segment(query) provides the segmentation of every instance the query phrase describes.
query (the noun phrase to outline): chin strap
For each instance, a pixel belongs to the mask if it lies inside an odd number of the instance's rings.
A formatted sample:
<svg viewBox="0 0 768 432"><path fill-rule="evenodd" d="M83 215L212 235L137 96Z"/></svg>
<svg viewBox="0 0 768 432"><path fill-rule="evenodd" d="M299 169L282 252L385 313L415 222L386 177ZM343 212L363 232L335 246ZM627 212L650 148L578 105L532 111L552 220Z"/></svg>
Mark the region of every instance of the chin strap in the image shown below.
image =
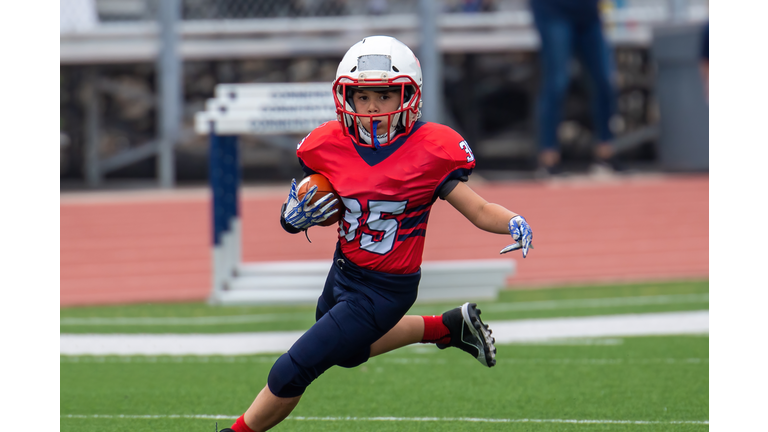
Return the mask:
<svg viewBox="0 0 768 432"><path fill-rule="evenodd" d="M361 143L370 144L375 148L378 149L386 143L394 141L400 131L396 128L394 128L388 132L380 135L370 134L358 121L357 127ZM380 121L372 121L374 130ZM350 129L350 134L355 133Z"/></svg>
<svg viewBox="0 0 768 432"><path fill-rule="evenodd" d="M381 122L379 121L373 121L371 127L372 131L371 135L372 139L374 145L377 150L380 149L381 146L376 133L378 124Z"/></svg>

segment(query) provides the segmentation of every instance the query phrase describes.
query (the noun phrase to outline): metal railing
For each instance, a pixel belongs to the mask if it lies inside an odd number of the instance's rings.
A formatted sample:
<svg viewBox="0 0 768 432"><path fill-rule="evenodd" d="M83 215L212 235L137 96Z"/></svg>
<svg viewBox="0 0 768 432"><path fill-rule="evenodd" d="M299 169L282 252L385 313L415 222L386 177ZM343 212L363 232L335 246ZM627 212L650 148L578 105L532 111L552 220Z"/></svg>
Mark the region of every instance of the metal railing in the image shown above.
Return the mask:
<svg viewBox="0 0 768 432"><path fill-rule="evenodd" d="M379 17L390 15L415 15L419 13L419 2L411 0L182 0L181 5L181 19L185 21L226 20L241 20L271 18L304 18L360 16ZM157 20L160 0L60 0L61 33L66 33L87 31L106 24L151 22ZM694 10L707 7L707 0L603 0L601 8L605 11L613 11L617 13L642 14L646 11L661 11L671 16L683 16ZM528 11L528 0L438 0L437 9L444 14L465 14L472 15L493 12Z"/></svg>
<svg viewBox="0 0 768 432"><path fill-rule="evenodd" d="M262 18L294 18L344 16L380 16L394 14L418 14L418 2L410 0L184 0L181 4L181 16L183 20L232 20ZM85 15L90 22L94 18L100 22L124 22L151 21L156 19L160 0L60 0L60 11L63 20L77 20ZM527 0L440 0L438 6L441 12L485 12L523 9L527 7Z"/></svg>
<svg viewBox="0 0 768 432"><path fill-rule="evenodd" d="M172 145L179 137L178 122L183 108L178 84L181 63L192 61L316 58L341 56L352 44L371 34L390 34L414 49L420 57L426 74L441 57L429 54L500 53L537 50L538 42L527 0L198 0L61 0L60 64L84 66L92 77L85 80L85 172L89 184L98 185L105 174L154 155L160 156L158 166L162 185L169 186L173 181ZM126 64L155 63L158 72L157 113L157 137L134 143L126 150L104 158L99 156L100 108L100 93L107 91L106 80L99 78L99 66L119 63ZM650 44L653 26L671 22L705 20L708 13L706 0L607 0L602 4L608 39L616 46L646 47ZM162 15L170 2L176 8L171 26L163 24ZM439 11L425 19L425 11L418 9L429 3ZM438 87L424 91L437 96L431 101L440 108ZM431 77L425 83L439 87L443 78ZM172 45L172 57L161 55L163 47ZM426 106L424 113L441 115Z"/></svg>
<svg viewBox="0 0 768 432"><path fill-rule="evenodd" d="M324 7L329 1L245 0L183 0L179 26L179 54L183 60L204 60L250 58L283 58L297 56L341 55L351 44L369 34L389 34L418 50L424 23L417 9L420 1L387 1L386 13L375 15L366 6L376 1L346 1L348 14L333 15ZM62 0L61 9L60 63L67 64L131 63L154 61L159 51L160 29L157 23L157 0ZM434 20L439 33L436 43L441 52L499 52L536 49L538 42L526 0L501 0L492 2L491 13L448 13L460 11L460 6L471 1L435 0L437 9L444 11ZM648 45L652 26L677 20L696 21L705 19L708 13L706 2L701 0L684 0L685 9L679 7L680 0L611 0L603 10L610 40L617 45ZM279 9L295 3L305 4L304 12L278 13ZM66 15L74 11L81 15L77 20ZM91 5L91 12L85 13L86 3Z"/></svg>

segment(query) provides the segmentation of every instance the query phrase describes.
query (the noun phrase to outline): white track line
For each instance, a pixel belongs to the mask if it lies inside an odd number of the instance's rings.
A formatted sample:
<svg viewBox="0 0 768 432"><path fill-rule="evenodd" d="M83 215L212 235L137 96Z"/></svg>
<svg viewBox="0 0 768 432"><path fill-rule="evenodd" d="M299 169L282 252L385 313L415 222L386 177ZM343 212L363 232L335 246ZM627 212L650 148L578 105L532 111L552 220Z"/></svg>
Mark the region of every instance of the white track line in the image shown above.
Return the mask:
<svg viewBox="0 0 768 432"><path fill-rule="evenodd" d="M518 419L496 418L482 418L460 417L456 418L444 417L313 417L291 416L287 420L308 421L347 421L370 422L445 422L498 423L557 423L580 424L614 424L637 425L669 425L676 424L699 425L708 425L709 421L680 420L662 421L630 420L620 420L602 419L598 420L588 419ZM71 414L69 415L61 415L60 418L79 419L185 419L234 420L240 416L220 415L102 415L98 414L90 415L81 415Z"/></svg>
<svg viewBox="0 0 768 432"><path fill-rule="evenodd" d="M65 355L229 355L271 353L284 353L302 335L302 331L289 332L200 334L60 334L60 354ZM694 311L644 314L505 321L488 323L492 329L497 344L528 342L567 338L691 334L706 334L709 330L709 311Z"/></svg>
<svg viewBox="0 0 768 432"><path fill-rule="evenodd" d="M182 326L235 324L284 321L304 318L312 314L291 312L280 314L260 314L221 316L193 317L87 317L81 318L69 317L60 319L60 326L86 326L90 325L107 326L132 326L155 325ZM588 299L582 299L501 303L496 303L480 308L488 312L525 311L568 309L601 308L627 306L703 303L708 302L709 298L708 293L698 294L646 296Z"/></svg>

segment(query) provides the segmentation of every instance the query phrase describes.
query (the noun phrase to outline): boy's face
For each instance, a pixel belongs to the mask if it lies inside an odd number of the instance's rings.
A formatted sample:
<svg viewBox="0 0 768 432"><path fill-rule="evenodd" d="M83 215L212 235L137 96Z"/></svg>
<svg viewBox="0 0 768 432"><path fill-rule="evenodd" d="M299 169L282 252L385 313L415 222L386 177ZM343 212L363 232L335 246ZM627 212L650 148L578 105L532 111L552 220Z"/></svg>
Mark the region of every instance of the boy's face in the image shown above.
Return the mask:
<svg viewBox="0 0 768 432"><path fill-rule="evenodd" d="M399 89L388 90L384 91L377 91L360 89L354 91L353 96L354 109L356 113L366 115L391 113L399 109L401 100ZM362 118L361 122L367 131L379 135L386 133L389 129L389 118L386 114L382 116L370 118ZM371 131L371 125L373 121L379 121L376 132Z"/></svg>

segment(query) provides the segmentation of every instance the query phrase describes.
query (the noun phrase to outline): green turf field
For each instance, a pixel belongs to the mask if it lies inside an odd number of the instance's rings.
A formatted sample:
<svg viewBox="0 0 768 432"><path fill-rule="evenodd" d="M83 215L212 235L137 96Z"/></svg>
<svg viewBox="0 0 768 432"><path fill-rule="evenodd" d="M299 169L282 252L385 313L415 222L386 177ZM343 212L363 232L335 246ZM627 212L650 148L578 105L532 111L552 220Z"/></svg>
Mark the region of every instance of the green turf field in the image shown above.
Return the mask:
<svg viewBox="0 0 768 432"><path fill-rule="evenodd" d="M203 303L184 303L94 307L61 308L61 333L204 333L304 330L314 324L314 305L254 307L242 306L213 307ZM478 303L483 312L483 320L500 320L676 311L708 309L709 281L684 282L606 286L502 291L497 302L482 301ZM455 302L414 306L409 313L422 315L439 314L459 304Z"/></svg>
<svg viewBox="0 0 768 432"><path fill-rule="evenodd" d="M709 337L702 335L589 339L554 343L499 345L497 366L488 370L459 349L438 350L434 346L418 345L384 354L355 369L333 368L312 384L292 416L274 430L309 431L708 431L709 403ZM277 355L245 356L133 356L129 357L61 356L61 431L213 431L215 422L226 428L244 411L261 388ZM297 330L311 325L312 307L248 308L214 308L201 304L181 304L61 309L61 332L119 333L206 332ZM505 291L498 301L481 303L485 321L527 318L696 310L708 309L708 281L520 291ZM188 321L119 321L124 318L167 319L224 317L258 317L251 321L212 323ZM415 306L412 313L441 313L448 305ZM103 321L75 321L98 318Z"/></svg>

